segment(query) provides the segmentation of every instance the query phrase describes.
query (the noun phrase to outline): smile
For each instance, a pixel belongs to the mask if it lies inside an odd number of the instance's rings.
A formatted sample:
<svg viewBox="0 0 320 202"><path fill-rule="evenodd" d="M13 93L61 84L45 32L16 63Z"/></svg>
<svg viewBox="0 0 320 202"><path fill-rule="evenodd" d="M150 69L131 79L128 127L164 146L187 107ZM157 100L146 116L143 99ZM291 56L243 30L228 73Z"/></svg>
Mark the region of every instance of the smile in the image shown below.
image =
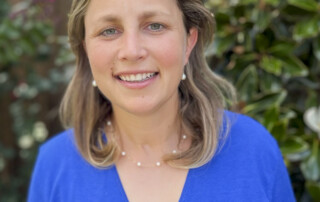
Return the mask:
<svg viewBox="0 0 320 202"><path fill-rule="evenodd" d="M159 73L156 72L152 73L143 73L133 74L123 75L119 75L118 78L123 81L130 82L141 82L152 78L158 74Z"/></svg>

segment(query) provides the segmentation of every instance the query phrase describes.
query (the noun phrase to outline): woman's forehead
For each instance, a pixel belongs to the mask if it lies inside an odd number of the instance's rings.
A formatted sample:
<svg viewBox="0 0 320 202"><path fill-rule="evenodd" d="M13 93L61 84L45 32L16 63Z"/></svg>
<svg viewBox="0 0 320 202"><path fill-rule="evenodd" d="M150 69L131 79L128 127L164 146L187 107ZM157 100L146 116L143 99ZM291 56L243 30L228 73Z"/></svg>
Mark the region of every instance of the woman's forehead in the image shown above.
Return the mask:
<svg viewBox="0 0 320 202"><path fill-rule="evenodd" d="M181 12L177 5L176 0L91 0L86 14L86 18L89 16L93 21L110 19L112 20L122 18L131 15L137 16L139 18L146 18L156 16L167 16L171 17L176 16L181 16Z"/></svg>

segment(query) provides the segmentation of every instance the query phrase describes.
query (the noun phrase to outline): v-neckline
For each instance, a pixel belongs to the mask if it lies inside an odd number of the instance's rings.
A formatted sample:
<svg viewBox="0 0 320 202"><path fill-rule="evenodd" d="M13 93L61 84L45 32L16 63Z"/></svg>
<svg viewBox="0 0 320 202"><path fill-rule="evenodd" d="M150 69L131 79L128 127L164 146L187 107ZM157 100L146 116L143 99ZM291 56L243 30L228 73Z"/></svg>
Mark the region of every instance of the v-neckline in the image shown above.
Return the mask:
<svg viewBox="0 0 320 202"><path fill-rule="evenodd" d="M113 168L112 168L115 174L116 178L116 183L119 189L121 194L126 201L129 201L126 193L120 178L120 176L117 169L116 165L114 165ZM180 202L184 197L185 193L189 188L190 187L189 184L191 173L193 170L194 169L189 169L187 173L187 175L180 195L179 200Z"/></svg>

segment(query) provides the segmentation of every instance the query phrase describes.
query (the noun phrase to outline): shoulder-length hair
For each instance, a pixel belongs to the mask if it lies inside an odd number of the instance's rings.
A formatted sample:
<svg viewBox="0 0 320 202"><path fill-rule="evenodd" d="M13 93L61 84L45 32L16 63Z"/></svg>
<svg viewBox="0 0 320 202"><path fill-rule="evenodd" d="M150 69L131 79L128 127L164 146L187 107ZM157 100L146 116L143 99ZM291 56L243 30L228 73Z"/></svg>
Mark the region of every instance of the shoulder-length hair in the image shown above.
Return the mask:
<svg viewBox="0 0 320 202"><path fill-rule="evenodd" d="M164 160L171 166L183 168L193 168L198 167L208 162L216 152L219 139L222 130L223 112L227 101L235 101L235 94L233 86L225 80L216 74L208 67L204 54L205 47L212 41L215 26L213 15L209 10L205 8L201 0L177 0L177 4L183 14L183 20L187 34L192 27L198 28L198 40L190 55L189 62L184 69L188 79L180 82L179 89L180 107L179 111L182 123L183 130L190 132L191 140L191 145L189 149L181 153L177 154L165 155ZM107 167L114 164L120 153L120 149L117 143L112 139L105 141L101 129L105 127L106 120L110 119L112 112L112 107L110 102L97 89L92 87L92 82L93 78L86 53L83 45L83 41L85 37L85 30L84 19L90 0L73 0L69 17L68 30L69 40L73 51L76 57L76 69L71 81L69 84L61 104L60 112L62 123L67 127L73 127L77 146L83 157L92 165L98 167Z"/></svg>

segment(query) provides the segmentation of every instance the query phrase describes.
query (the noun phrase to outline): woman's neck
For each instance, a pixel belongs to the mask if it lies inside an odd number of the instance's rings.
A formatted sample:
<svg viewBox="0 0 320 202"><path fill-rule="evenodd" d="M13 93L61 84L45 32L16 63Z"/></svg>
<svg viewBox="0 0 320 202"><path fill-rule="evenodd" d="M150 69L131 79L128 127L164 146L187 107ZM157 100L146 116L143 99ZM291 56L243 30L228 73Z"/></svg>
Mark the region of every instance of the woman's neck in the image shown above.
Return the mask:
<svg viewBox="0 0 320 202"><path fill-rule="evenodd" d="M175 147L178 142L179 138L181 134L181 121L178 112L179 105L178 101L171 101L171 103L168 103L160 109L156 110L156 111L149 114L139 115L132 114L120 109L114 108L113 120L114 124L113 125L115 132L116 137L120 137L122 145L129 149L139 150L147 147L153 150L164 149Z"/></svg>

